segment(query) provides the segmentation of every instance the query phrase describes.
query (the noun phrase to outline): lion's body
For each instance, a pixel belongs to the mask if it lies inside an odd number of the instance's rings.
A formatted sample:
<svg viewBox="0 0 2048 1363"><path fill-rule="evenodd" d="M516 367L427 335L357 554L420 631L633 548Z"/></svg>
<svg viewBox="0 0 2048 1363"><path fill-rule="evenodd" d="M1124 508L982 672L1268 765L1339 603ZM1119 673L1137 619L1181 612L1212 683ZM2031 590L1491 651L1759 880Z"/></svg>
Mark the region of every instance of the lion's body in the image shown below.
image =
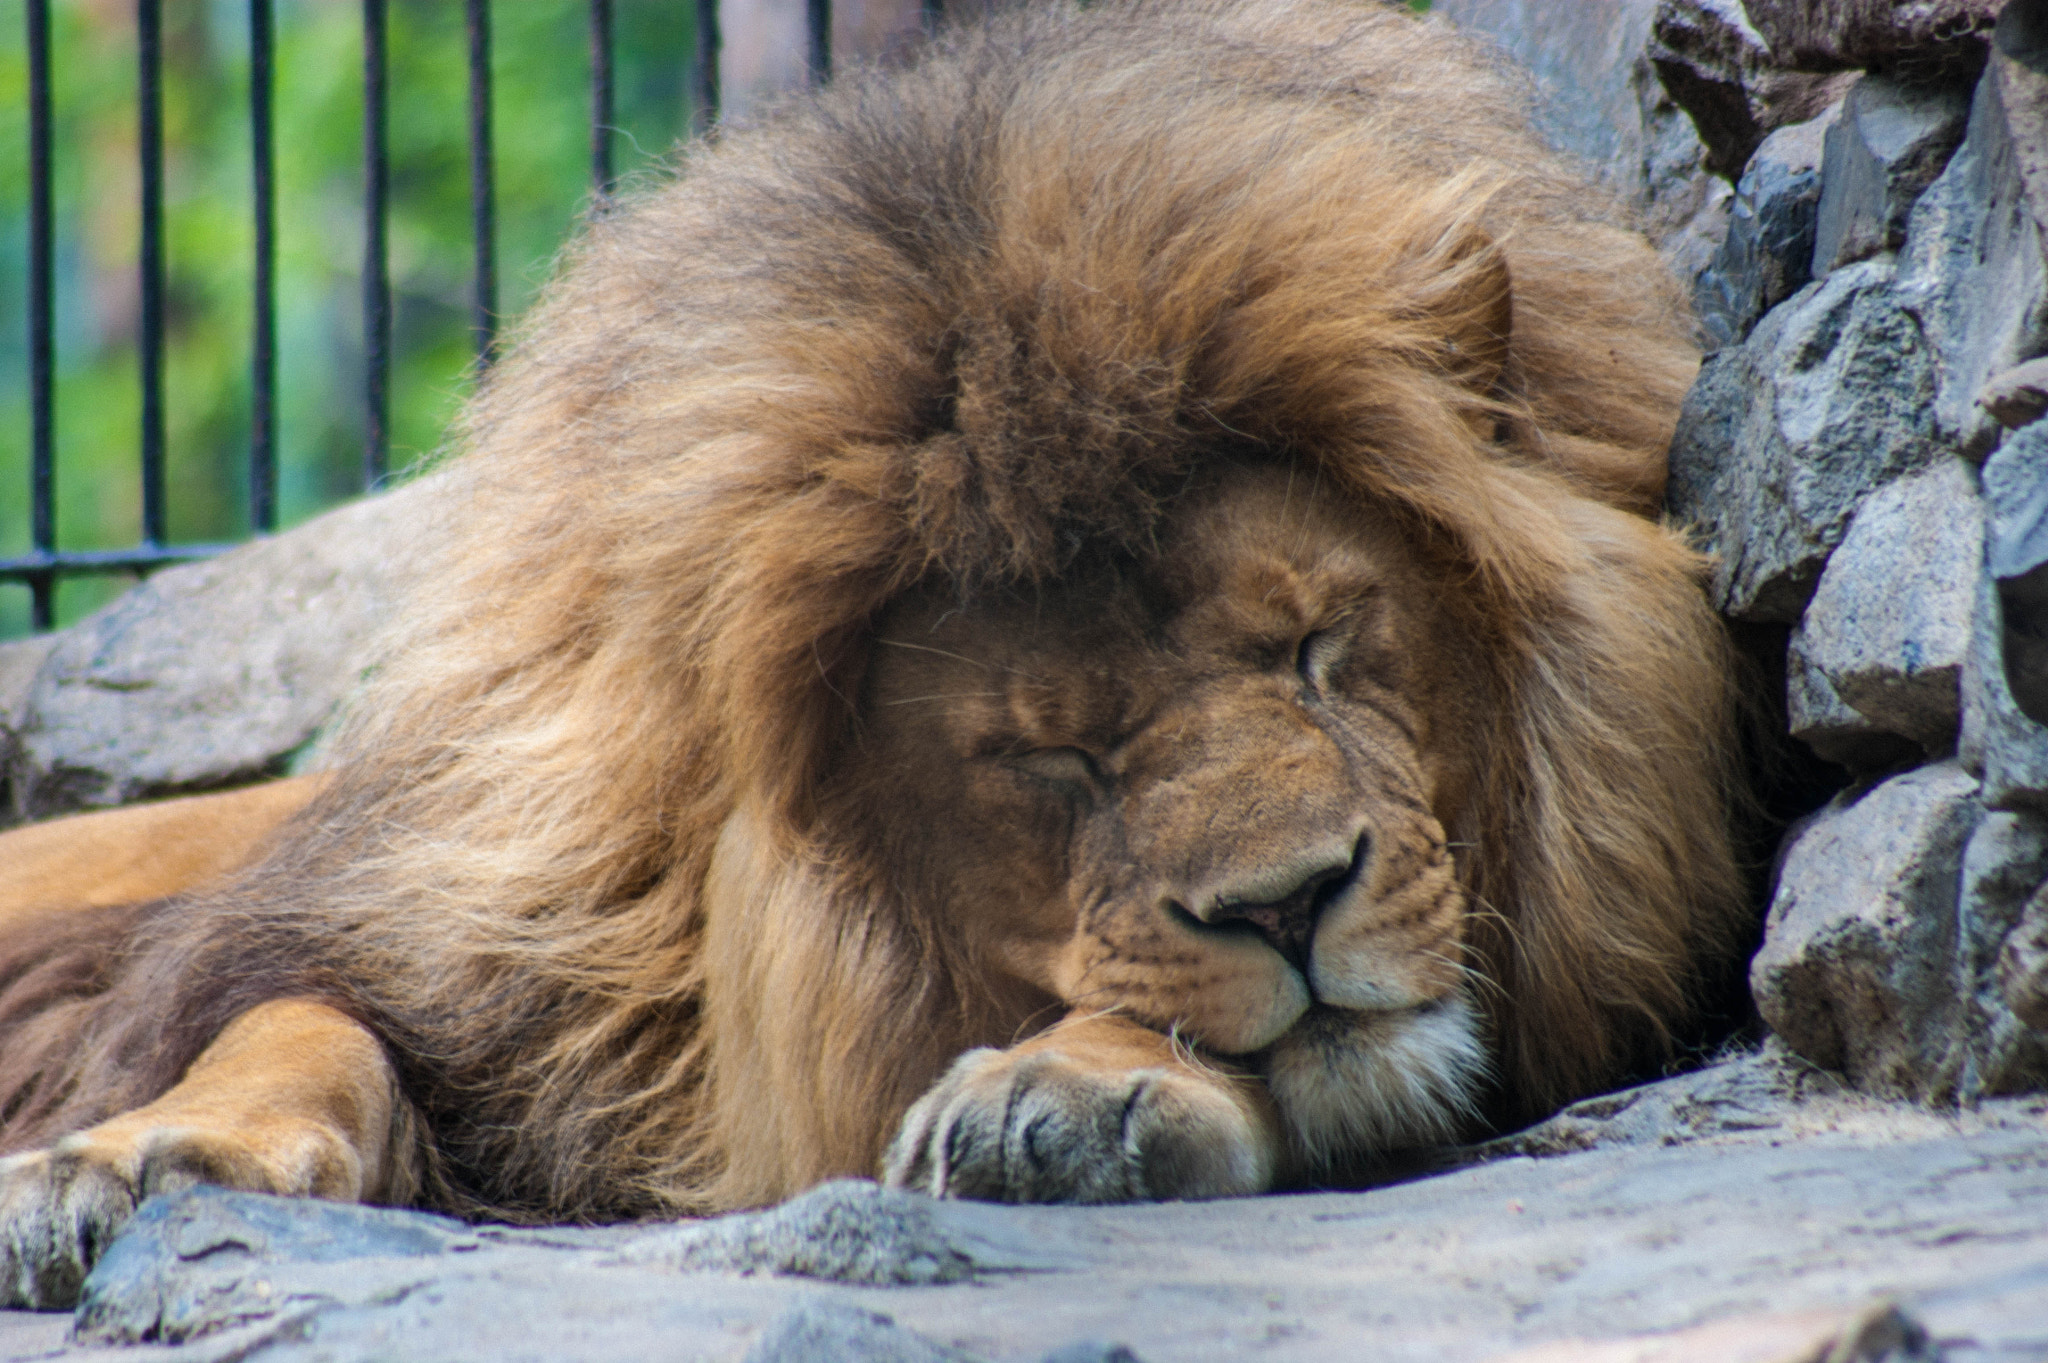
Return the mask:
<svg viewBox="0 0 2048 1363"><path fill-rule="evenodd" d="M836 1173L871 1174L913 1102L892 1172L936 1191L971 1191L972 1095L1053 1043L994 1053L1051 1024L1104 1073L1166 1074L1171 1121L1228 1128L1242 1158L1167 1188L1233 1190L1457 1130L1478 1103L1525 1116L1612 1081L1686 1017L1699 966L1727 948L1739 902L1725 830L1726 662L1688 550L1652 520L1691 351L1656 257L1527 132L1510 86L1442 28L1372 4L1138 1L1004 19L905 74L859 76L690 157L682 177L595 221L465 419L440 567L342 735L334 780L239 880L143 916L107 988L0 1062L11 1144L31 1147L159 1098L230 1021L271 1000L318 1000L380 1041L418 1130L418 1201L517 1218L605 1218L759 1204Z"/></svg>

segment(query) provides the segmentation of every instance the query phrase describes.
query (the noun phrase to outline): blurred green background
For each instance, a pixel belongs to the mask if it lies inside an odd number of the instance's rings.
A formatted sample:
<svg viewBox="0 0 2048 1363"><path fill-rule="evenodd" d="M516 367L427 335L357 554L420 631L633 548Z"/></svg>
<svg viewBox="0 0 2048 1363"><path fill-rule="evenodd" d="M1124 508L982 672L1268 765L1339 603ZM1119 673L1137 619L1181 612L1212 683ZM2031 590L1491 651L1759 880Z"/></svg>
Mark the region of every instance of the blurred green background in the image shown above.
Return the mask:
<svg viewBox="0 0 2048 1363"><path fill-rule="evenodd" d="M52 5L56 224L57 508L62 549L132 546L140 538L137 248L136 63L133 0L58 0ZM173 543L239 538L249 533L247 479L252 251L246 0L174 0L164 6L169 536ZM347 0L276 0L275 87L280 408L279 525L286 528L358 491L361 465L361 9ZM431 453L467 387L471 358L465 35L461 0L392 0L389 19L390 273L395 298L391 465L400 471ZM525 307L589 199L587 5L578 0L499 0L492 8L500 313L511 318ZM0 0L0 557L30 549L26 306L28 154L25 4ZM628 177L661 161L688 129L693 6L678 0L614 0L615 170ZM119 576L67 578L56 596L59 625L88 613L130 585ZM30 632L28 588L0 582L0 639Z"/></svg>

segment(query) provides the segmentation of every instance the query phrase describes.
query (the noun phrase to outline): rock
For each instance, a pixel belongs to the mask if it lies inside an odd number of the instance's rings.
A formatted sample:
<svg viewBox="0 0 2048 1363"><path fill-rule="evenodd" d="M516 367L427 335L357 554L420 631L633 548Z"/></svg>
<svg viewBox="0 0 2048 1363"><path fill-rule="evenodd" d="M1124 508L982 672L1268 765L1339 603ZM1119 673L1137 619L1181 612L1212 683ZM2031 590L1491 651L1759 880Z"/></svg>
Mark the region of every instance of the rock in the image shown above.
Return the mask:
<svg viewBox="0 0 2048 1363"><path fill-rule="evenodd" d="M1841 115L1827 131L1811 271L1815 278L1850 262L1895 249L1903 242L1909 208L1945 167L1964 134L1971 102L1970 87L1953 83L1926 85L1871 73L1848 92Z"/></svg>
<svg viewBox="0 0 2048 1363"><path fill-rule="evenodd" d="M1957 971L1965 989L1967 1006L1958 1026L1967 1053L1958 1098L1974 1102L1986 1095L2019 1092L2041 1087L2048 1079L2048 1015L2036 1008L2022 977L2030 975L2024 961L2048 924L2040 896L2048 877L2048 819L2036 813L1991 812L1977 828L1964 851L1958 921Z"/></svg>
<svg viewBox="0 0 2048 1363"><path fill-rule="evenodd" d="M623 1263L618 1250L654 1228L511 1230L398 1211L198 1189L149 1202L112 1246L89 1290L105 1303L110 1264L123 1263L136 1326L152 1319L215 1324L123 1354L89 1326L71 1340L14 1328L23 1313L0 1313L0 1356L19 1338L37 1358L97 1363L128 1356L186 1363L532 1358L564 1363L660 1363L677 1358L739 1359L794 1316L881 1315L911 1341L991 1359L1038 1360L1083 1341L1116 1340L1143 1359L1337 1362L1362 1356L1481 1363L1514 1350L1581 1340L1580 1359L1671 1359L1676 1333L1705 1322L1858 1307L1886 1295L1937 1338L1970 1339L1970 1358L2034 1357L2048 1275L2048 1237L2037 1195L2048 1169L2040 1100L1990 1099L1974 1110L1938 1113L1855 1094L1795 1059L1771 1050L1640 1089L1606 1121L1629 1138L1538 1158L1512 1155L1367 1191L1114 1207L976 1207L1004 1236L1065 1266L945 1284L850 1287L811 1279ZM1693 1352L1704 1363L1753 1354ZM166 1302L183 1314L151 1317Z"/></svg>
<svg viewBox="0 0 2048 1363"><path fill-rule="evenodd" d="M1970 641L1970 618L1983 561L1983 514L1971 469L1951 458L1883 487L1862 503L1841 545L1834 551L1789 646L1804 668L1820 671L1835 694L1877 729L1912 739L1931 755L1952 749L1959 719L1959 684Z"/></svg>
<svg viewBox="0 0 2048 1363"><path fill-rule="evenodd" d="M1533 1127L1458 1152L1452 1159L1460 1165L1511 1156L1547 1157L1587 1150L1635 1146L1668 1146L1746 1132L1797 1132L1818 1100L1847 1098L1849 1092L1838 1077L1799 1058L1772 1036L1758 1050L1703 1069L1578 1102Z"/></svg>
<svg viewBox="0 0 2048 1363"><path fill-rule="evenodd" d="M1709 356L1683 408L1671 451L1667 506L1675 516L1696 526L1704 547L1716 556L1711 592L1720 610L1746 620L1795 624L1856 509L1871 491L1943 454L1928 412L1934 389L1933 364L1917 322L1894 298L1890 264L1875 259L1844 268L1806 288L1765 316L1745 343Z"/></svg>
<svg viewBox="0 0 2048 1363"><path fill-rule="evenodd" d="M2007 429L2018 429L2039 420L2048 410L2048 358L2027 361L1992 378L1979 393L1976 404ZM0 661L0 669L4 669L4 661Z"/></svg>
<svg viewBox="0 0 2048 1363"><path fill-rule="evenodd" d="M1937 363L1934 423L1943 440L1974 460L1985 457L2003 432L1975 399L1991 378L2048 349L2048 280L2041 225L2048 208L2048 63L2038 66L1996 52L1974 96L1966 136L1947 167L1912 207L1898 265L1898 297L1922 325ZM2001 33L2009 31L2016 6L2001 23Z"/></svg>
<svg viewBox="0 0 2048 1363"><path fill-rule="evenodd" d="M1997 583L1987 574L1980 579L1972 617L1972 643L1965 663L1961 693L1962 712L1957 754L1966 768L1980 775L1986 807L1995 809L2048 808L2048 730L2024 712L2010 689L2007 676L2004 615Z"/></svg>
<svg viewBox="0 0 2048 1363"><path fill-rule="evenodd" d="M1047 1352L1039 1363L1144 1363L1138 1354L1126 1344L1090 1338L1075 1341Z"/></svg>
<svg viewBox="0 0 2048 1363"><path fill-rule="evenodd" d="M1749 18L1779 64L1799 69L1820 70L1884 66L1910 60L1919 63L1968 64L1978 55L1968 36L1991 27L2004 0L1741 0Z"/></svg>
<svg viewBox="0 0 2048 1363"><path fill-rule="evenodd" d="M11 776L18 745L18 735L36 674L57 642L57 635L45 634L0 644L0 829L15 823Z"/></svg>
<svg viewBox="0 0 2048 1363"><path fill-rule="evenodd" d="M2017 924L2002 945L1995 975L1999 998L2018 1023L2032 1033L2029 1059L2033 1061L2019 1083L2040 1082L2041 1067L2048 1062L2048 886L2044 886L2028 901Z"/></svg>
<svg viewBox="0 0 2048 1363"><path fill-rule="evenodd" d="M619 1252L619 1262L662 1266L681 1271L765 1272L868 1286L957 1282L991 1274L1049 1270L1067 1265L1057 1256L1015 1241L1006 1222L986 1215L983 1203L935 1203L929 1198L860 1181L844 1180L823 1184L770 1211L669 1228L628 1242Z"/></svg>
<svg viewBox="0 0 2048 1363"><path fill-rule="evenodd" d="M1788 726L1790 734L1808 745L1818 756L1856 772L1885 771L1924 754L1914 741L1883 729L1842 700L1823 671L1811 664L1801 652L1788 647L1786 661Z"/></svg>
<svg viewBox="0 0 2048 1363"><path fill-rule="evenodd" d="M14 816L21 819L227 785L277 773L310 742L377 657L377 640L395 593L416 569L410 552L437 513L440 478L430 477L340 508L281 536L252 542L214 559L164 570L91 617L55 636L23 706L11 767Z"/></svg>
<svg viewBox="0 0 2048 1363"><path fill-rule="evenodd" d="M1793 1051L1817 1065L1842 1071L1860 1087L1877 1092L1934 1099L1952 1095L1964 1061L1955 1048L1959 988L1954 974L1959 877L1964 846L1983 815L1976 781L1953 762L1943 762L1891 778L1860 796L1839 796L1798 835L1784 855L1762 947L1751 966L1752 991L1765 1022Z"/></svg>
<svg viewBox="0 0 2048 1363"><path fill-rule="evenodd" d="M1998 650L2005 688L2019 711L2037 724L2048 722L2048 426L2025 429L2007 441L1985 465L1984 478L1989 515L1986 569L1996 586L1998 623Z"/></svg>
<svg viewBox="0 0 2048 1363"><path fill-rule="evenodd" d="M848 1363L956 1363L972 1356L937 1344L896 1324L891 1316L832 1301L806 1300L787 1308L763 1328L742 1363L825 1363L844 1359Z"/></svg>
<svg viewBox="0 0 2048 1363"><path fill-rule="evenodd" d="M1839 104L1812 120L1776 130L1757 147L1732 194L1727 232L1710 267L1697 278L1693 301L1708 348L1715 351L1745 338L1760 316L1809 282L1813 252L1814 217L1820 194L1820 170L1825 134L1840 112Z"/></svg>
<svg viewBox="0 0 2048 1363"><path fill-rule="evenodd" d="M1656 9L1647 56L1667 94L1689 116L1706 151L1705 166L1730 180L1742 174L1765 135L1782 126L1808 121L1839 100L1854 75L1818 76L1778 68L1737 0L1663 0Z"/></svg>

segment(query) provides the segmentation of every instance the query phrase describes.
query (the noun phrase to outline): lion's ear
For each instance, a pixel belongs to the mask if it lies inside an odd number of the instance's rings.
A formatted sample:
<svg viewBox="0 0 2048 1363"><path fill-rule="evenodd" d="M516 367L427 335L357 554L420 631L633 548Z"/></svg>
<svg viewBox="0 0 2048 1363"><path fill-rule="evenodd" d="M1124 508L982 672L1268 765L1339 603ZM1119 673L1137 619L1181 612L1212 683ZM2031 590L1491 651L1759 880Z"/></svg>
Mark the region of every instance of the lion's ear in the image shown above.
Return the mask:
<svg viewBox="0 0 2048 1363"><path fill-rule="evenodd" d="M1508 365L1513 324L1513 279L1504 253L1490 235L1475 227L1464 232L1449 248L1443 277L1446 285L1439 314L1446 326L1446 364L1464 386L1484 396L1497 391Z"/></svg>

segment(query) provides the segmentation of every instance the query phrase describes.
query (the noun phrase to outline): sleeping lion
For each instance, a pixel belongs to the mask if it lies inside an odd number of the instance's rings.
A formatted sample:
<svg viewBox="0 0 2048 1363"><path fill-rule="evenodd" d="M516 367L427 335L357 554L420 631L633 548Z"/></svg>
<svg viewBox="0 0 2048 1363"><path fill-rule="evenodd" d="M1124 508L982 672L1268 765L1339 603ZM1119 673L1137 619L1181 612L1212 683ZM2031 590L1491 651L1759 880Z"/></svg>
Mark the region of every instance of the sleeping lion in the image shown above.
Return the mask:
<svg viewBox="0 0 2048 1363"><path fill-rule="evenodd" d="M909 71L860 74L685 154L677 174L591 222L461 422L436 559L316 779L9 833L0 850L12 886L0 987L0 1304L61 1305L142 1197L197 1181L526 1221L665 1217L766 1204L833 1175L868 1175L944 1197L1081 1202L1226 1196L1335 1180L1384 1156L1538 1116L1657 1057L1739 935L1744 905L1727 832L1731 703L1725 644L1686 543L1657 520L1667 442L1695 360L1675 291L1650 247L1530 132L1513 83L1440 24L1359 0L1105 0L1086 9L1051 2L948 37Z"/></svg>

